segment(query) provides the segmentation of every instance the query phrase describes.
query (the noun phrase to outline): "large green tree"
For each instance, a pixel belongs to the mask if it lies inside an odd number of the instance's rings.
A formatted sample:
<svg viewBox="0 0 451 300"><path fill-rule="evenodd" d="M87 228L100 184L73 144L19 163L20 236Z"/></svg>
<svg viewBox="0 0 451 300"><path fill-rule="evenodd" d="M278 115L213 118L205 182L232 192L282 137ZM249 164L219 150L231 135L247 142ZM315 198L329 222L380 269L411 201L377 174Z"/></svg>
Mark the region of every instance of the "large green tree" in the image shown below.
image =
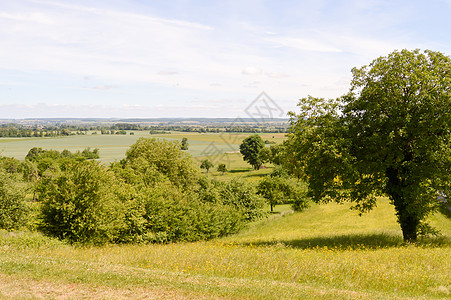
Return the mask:
<svg viewBox="0 0 451 300"><path fill-rule="evenodd" d="M255 134L246 138L245 138L240 146L240 152L243 156L243 159L253 166L254 169L257 170L260 168L263 163L262 158L261 160L260 152L265 146L263 139L257 134Z"/></svg>
<svg viewBox="0 0 451 300"><path fill-rule="evenodd" d="M338 201L351 200L361 212L370 210L376 204L376 196L387 194L395 208L405 241L415 241L419 230L424 224L425 218L437 208L437 198L441 195L448 197L450 191L451 169L451 59L440 52L412 50L394 51L386 57L380 57L367 66L352 69L351 92L335 101L310 97L300 99L301 113L292 115L292 126L289 138L285 144L286 155L296 171L308 181L311 196L317 201Z"/></svg>

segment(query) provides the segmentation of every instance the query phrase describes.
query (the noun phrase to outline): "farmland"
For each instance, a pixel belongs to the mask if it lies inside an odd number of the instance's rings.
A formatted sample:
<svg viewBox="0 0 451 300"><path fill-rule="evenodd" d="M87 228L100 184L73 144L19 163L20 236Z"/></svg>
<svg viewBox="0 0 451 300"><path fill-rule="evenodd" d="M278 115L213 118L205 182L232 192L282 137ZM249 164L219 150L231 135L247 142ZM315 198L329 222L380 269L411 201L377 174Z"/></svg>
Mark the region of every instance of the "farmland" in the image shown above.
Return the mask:
<svg viewBox="0 0 451 300"><path fill-rule="evenodd" d="M189 148L189 153L194 157L222 154L228 152L237 152L240 142L249 134L235 133L225 133L221 134L215 133L177 133L157 135L152 135L147 132L141 131L134 131L132 136L129 131L127 135L105 135L88 133L88 135L77 135L65 137L39 138L0 138L0 153L2 156L13 157L22 161L30 149L34 147L39 147L45 149L52 149L60 151L66 149L72 152L86 148L99 148L100 152L100 160L104 163L108 164L112 162L123 158L128 147L137 141L141 137L150 137L161 138L180 141L184 137L188 138ZM262 134L263 138L279 142L283 140L284 134L276 133L278 134Z"/></svg>

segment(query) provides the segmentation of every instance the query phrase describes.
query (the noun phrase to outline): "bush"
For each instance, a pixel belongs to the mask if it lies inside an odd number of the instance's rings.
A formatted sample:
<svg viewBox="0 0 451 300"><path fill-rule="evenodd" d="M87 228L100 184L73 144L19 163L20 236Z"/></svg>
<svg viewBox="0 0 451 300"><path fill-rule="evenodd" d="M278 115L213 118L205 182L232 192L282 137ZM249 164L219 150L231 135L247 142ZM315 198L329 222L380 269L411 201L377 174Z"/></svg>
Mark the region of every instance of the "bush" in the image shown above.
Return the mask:
<svg viewBox="0 0 451 300"><path fill-rule="evenodd" d="M154 243L188 241L206 240L227 235L236 232L243 227L244 223L241 212L231 206L225 205L217 201L214 195L215 189L204 190L204 194L211 192L213 196L200 197L193 191L183 191L168 180L154 184L152 187L142 187L138 189L132 187L123 189L124 192L133 191L127 195L122 194L123 199L129 198L122 202L126 205L125 222L126 226L121 232L116 242L149 242ZM208 198L214 201L204 201Z"/></svg>
<svg viewBox="0 0 451 300"><path fill-rule="evenodd" d="M0 168L0 229L13 230L18 229L25 224L28 210L25 201L25 192L19 180L18 176L8 173L4 170Z"/></svg>
<svg viewBox="0 0 451 300"><path fill-rule="evenodd" d="M57 170L45 174L38 184L37 190L40 203L40 230L49 235L75 243L103 244L109 242L132 243L151 242L171 242L205 240L223 236L237 232L248 222L256 220L264 216L264 199L255 193L255 188L245 181L237 180L226 182L216 182L200 175L192 160L181 151L178 144L154 139L140 139L136 144L132 145L124 160L112 164L109 169L94 161L67 161Z"/></svg>
<svg viewBox="0 0 451 300"><path fill-rule="evenodd" d="M197 172L189 156L180 149L180 144L175 142L160 140L153 138L140 138L137 142L130 147L126 154L126 159L122 161L124 165L128 165L132 168L140 172L145 172L149 169L153 169L165 176L173 183L178 186L187 187L195 183L197 176Z"/></svg>
<svg viewBox="0 0 451 300"><path fill-rule="evenodd" d="M151 242L159 242L163 235L166 241L190 241L205 240L223 236L237 232L244 224L241 213L231 206L224 205L220 203L201 202L194 193L183 193L173 187L160 185L155 189L147 193L145 201L146 220L148 225L149 233L147 237Z"/></svg>
<svg viewBox="0 0 451 300"><path fill-rule="evenodd" d="M218 185L220 198L223 204L232 206L241 212L243 216L243 220L249 222L254 221L266 216L266 214L263 209L265 205L265 200L260 195L256 194L255 187L251 184L241 179L233 179L227 182L218 182L217 185Z"/></svg>
<svg viewBox="0 0 451 300"><path fill-rule="evenodd" d="M40 229L46 234L73 242L80 243L102 244L114 240L124 225L123 218L124 213L122 205L114 192L116 183L113 174L98 163L93 161L82 161L74 164L63 172L50 176L43 177L38 186L38 197L41 202L41 220Z"/></svg>

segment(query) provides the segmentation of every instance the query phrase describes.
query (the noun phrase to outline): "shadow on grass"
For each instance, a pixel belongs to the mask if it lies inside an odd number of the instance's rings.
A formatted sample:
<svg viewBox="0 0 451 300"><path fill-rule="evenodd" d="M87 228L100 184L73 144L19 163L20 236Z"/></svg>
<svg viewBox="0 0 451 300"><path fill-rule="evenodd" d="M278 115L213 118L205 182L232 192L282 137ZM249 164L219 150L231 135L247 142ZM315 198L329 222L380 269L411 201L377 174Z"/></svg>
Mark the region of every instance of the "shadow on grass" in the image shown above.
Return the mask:
<svg viewBox="0 0 451 300"><path fill-rule="evenodd" d="M262 178L267 176L269 174L256 173L254 174L247 175L247 177L255 177Z"/></svg>
<svg viewBox="0 0 451 300"><path fill-rule="evenodd" d="M232 170L227 171L230 173L240 173L249 172L253 170L254 169L234 169Z"/></svg>
<svg viewBox="0 0 451 300"><path fill-rule="evenodd" d="M347 235L325 236L313 237L301 239L289 240L283 240L267 242L258 242L246 243L243 245L270 246L282 245L291 248L302 249L314 249L323 248L340 250L363 249L369 249L392 248L406 246L401 236L385 234L359 234ZM446 237L422 238L415 244L418 246L432 247L451 246L451 240Z"/></svg>

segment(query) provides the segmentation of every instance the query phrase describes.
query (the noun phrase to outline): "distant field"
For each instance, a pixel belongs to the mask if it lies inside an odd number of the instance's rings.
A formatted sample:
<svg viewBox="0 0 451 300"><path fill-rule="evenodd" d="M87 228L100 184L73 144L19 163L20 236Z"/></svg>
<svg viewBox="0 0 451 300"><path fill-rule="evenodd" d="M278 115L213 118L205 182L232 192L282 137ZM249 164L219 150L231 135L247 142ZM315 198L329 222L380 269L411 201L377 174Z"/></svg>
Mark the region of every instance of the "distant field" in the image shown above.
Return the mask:
<svg viewBox="0 0 451 300"><path fill-rule="evenodd" d="M238 134L234 133L224 133L220 134L216 133L177 133L158 135L152 135L145 131L134 131L134 135L126 134L128 135L78 135L66 137L44 138L0 138L0 155L4 156L13 157L23 160L30 149L34 147L39 147L46 149L62 150L67 149L73 152L87 148L99 148L101 157L100 160L107 164L123 158L127 149L141 137L155 137L180 141L184 137L188 138L189 148L188 152L194 157L218 155L228 152L235 152L239 150L239 145L245 137L251 134L242 133ZM284 134L261 134L263 139L277 142L281 142L284 138Z"/></svg>

